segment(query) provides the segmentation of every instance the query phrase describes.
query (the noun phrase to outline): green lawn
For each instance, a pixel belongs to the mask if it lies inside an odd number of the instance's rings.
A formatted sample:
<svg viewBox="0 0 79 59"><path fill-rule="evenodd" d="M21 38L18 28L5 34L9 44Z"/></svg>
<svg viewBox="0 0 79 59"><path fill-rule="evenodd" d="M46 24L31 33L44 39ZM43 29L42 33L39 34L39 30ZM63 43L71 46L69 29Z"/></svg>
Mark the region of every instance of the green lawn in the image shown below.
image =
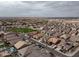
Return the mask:
<svg viewBox="0 0 79 59"><path fill-rule="evenodd" d="M38 30L34 30L30 28L11 28L13 29L9 29L9 31L21 33L28 33L31 32L36 31Z"/></svg>

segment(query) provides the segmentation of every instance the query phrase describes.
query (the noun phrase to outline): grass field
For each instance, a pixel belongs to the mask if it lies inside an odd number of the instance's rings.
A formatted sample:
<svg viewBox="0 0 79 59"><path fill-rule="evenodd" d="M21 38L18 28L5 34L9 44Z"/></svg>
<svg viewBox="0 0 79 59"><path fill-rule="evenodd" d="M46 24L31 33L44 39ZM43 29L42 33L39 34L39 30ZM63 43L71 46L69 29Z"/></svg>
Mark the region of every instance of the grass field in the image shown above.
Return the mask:
<svg viewBox="0 0 79 59"><path fill-rule="evenodd" d="M34 30L30 28L12 28L8 30L8 31L21 33L27 33L35 31L36 31L38 30Z"/></svg>

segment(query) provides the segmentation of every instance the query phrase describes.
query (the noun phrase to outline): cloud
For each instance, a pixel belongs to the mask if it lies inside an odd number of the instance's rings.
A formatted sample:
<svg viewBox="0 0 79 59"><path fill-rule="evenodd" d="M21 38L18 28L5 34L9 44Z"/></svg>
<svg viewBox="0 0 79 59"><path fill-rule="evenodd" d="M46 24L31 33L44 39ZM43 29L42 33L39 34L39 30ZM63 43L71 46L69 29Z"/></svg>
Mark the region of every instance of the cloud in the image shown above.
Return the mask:
<svg viewBox="0 0 79 59"><path fill-rule="evenodd" d="M68 1L6 1L4 2L0 2L0 16L37 16L48 17L46 16L51 17L79 17L79 10L78 12L79 8L79 2L77 1L78 2Z"/></svg>

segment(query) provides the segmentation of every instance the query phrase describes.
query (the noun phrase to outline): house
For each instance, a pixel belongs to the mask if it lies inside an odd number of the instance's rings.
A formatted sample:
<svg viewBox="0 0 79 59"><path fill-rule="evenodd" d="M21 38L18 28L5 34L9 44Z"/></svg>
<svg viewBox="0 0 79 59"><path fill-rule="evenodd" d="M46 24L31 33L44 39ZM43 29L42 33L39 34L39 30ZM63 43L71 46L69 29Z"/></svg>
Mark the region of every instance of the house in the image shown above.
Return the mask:
<svg viewBox="0 0 79 59"><path fill-rule="evenodd" d="M69 39L73 42L79 42L79 36L73 36Z"/></svg>
<svg viewBox="0 0 79 59"><path fill-rule="evenodd" d="M4 38L4 33L5 35L4 31L0 31L0 38Z"/></svg>
<svg viewBox="0 0 79 59"><path fill-rule="evenodd" d="M12 55L7 51L5 50L6 51L1 51L0 53L0 57L8 57Z"/></svg>
<svg viewBox="0 0 79 59"><path fill-rule="evenodd" d="M2 26L2 22L0 20L0 26Z"/></svg>
<svg viewBox="0 0 79 59"><path fill-rule="evenodd" d="M17 49L19 49L26 46L28 44L24 41L19 41L13 46Z"/></svg>
<svg viewBox="0 0 79 59"><path fill-rule="evenodd" d="M10 40L8 41L12 46L18 42L18 41L22 41L19 39L13 39L15 40Z"/></svg>
<svg viewBox="0 0 79 59"><path fill-rule="evenodd" d="M78 34L78 31L74 30L72 30L69 34L72 36L74 36Z"/></svg>
<svg viewBox="0 0 79 59"><path fill-rule="evenodd" d="M70 37L70 35L68 34L64 34L60 36L60 38L65 39L69 39Z"/></svg>
<svg viewBox="0 0 79 59"><path fill-rule="evenodd" d="M66 42L65 44L64 42L63 49L66 51L68 51L74 47L72 43L73 42Z"/></svg>
<svg viewBox="0 0 79 59"><path fill-rule="evenodd" d="M44 27L41 26L39 29L39 30L43 30Z"/></svg>
<svg viewBox="0 0 79 59"><path fill-rule="evenodd" d="M38 32L36 31L34 31L27 34L30 36L32 36L38 34Z"/></svg>
<svg viewBox="0 0 79 59"><path fill-rule="evenodd" d="M16 44L17 42L22 40L22 38L18 35L15 34L17 33L9 33L5 35L4 38L6 41L12 45Z"/></svg>
<svg viewBox="0 0 79 59"><path fill-rule="evenodd" d="M39 39L38 40L43 36L43 33L39 33L35 35L33 35L34 40L35 39Z"/></svg>
<svg viewBox="0 0 79 59"><path fill-rule="evenodd" d="M56 44L57 44L62 40L58 39L60 38L50 37L47 42L49 45Z"/></svg>

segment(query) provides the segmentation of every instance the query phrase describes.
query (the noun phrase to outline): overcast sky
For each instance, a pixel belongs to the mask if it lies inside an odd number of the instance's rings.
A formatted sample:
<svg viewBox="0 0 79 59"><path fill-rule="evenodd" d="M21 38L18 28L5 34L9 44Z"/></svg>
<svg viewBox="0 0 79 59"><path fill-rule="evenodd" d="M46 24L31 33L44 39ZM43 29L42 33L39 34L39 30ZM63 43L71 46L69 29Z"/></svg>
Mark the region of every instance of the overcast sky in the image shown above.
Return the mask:
<svg viewBox="0 0 79 59"><path fill-rule="evenodd" d="M47 1L42 2L44 1L41 2L41 1L36 2L38 1L29 1L31 2L27 1L16 1L18 2L14 1L3 1L5 2L0 2L0 17L2 17L7 16L5 17L9 16L13 17L14 16L35 16L50 17L79 17L79 2L78 1L74 2L70 1L62 1L64 2L60 1L53 1L47 2L49 1L45 2Z"/></svg>

